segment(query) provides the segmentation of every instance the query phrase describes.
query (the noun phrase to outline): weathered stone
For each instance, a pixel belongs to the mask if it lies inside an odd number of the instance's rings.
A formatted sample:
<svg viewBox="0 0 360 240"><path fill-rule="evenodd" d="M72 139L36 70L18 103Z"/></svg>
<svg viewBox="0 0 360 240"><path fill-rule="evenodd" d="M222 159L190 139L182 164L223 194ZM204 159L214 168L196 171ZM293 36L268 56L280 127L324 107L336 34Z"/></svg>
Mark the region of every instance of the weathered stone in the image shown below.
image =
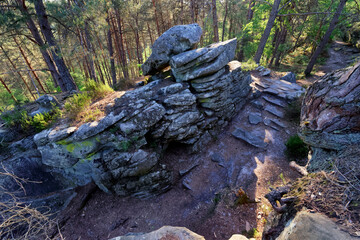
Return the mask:
<svg viewBox="0 0 360 240"><path fill-rule="evenodd" d="M206 76L216 72L228 64L229 61L233 60L237 43L236 39L232 39L227 41L213 44L206 47L207 53L196 59L190 62L185 62L185 65L178 67L174 67L179 65L177 60L187 58L192 59L191 54L196 54L200 50L195 50L183 53L178 56L174 56L171 61L172 71L177 81L186 81L204 76Z"/></svg>
<svg viewBox="0 0 360 240"><path fill-rule="evenodd" d="M152 232L144 234L140 233L134 234L129 234L125 236L121 236L111 239L112 240L157 240L164 239L189 240L205 240L205 238L183 227L177 227L165 226L153 232Z"/></svg>
<svg viewBox="0 0 360 240"><path fill-rule="evenodd" d="M236 130L232 132L232 134L235 138L240 139L248 143L253 146L260 148L265 148L267 147L267 143L264 142L264 138L260 136L256 136L256 134L252 133L249 132L240 128L236 128Z"/></svg>
<svg viewBox="0 0 360 240"><path fill-rule="evenodd" d="M46 129L35 135L34 136L34 142L35 142L37 146L42 146L48 143L49 141L48 136L52 129Z"/></svg>
<svg viewBox="0 0 360 240"><path fill-rule="evenodd" d="M347 145L360 144L360 110L359 106L360 92L360 63L349 69L338 70L326 75L314 83L307 91L303 102L301 114L301 135L305 142L310 145L316 147L339 150L347 147Z"/></svg>
<svg viewBox="0 0 360 240"><path fill-rule="evenodd" d="M267 96L263 96L262 98L268 102L280 107L286 107L287 105L285 101L284 103L284 101L280 99Z"/></svg>
<svg viewBox="0 0 360 240"><path fill-rule="evenodd" d="M169 65L170 58L175 55L183 52L193 48L198 41L199 43L202 32L201 27L197 24L191 24L187 25L181 25L175 26L171 28L161 35L154 43L152 47L152 53L142 66L143 74L146 75L154 74Z"/></svg>
<svg viewBox="0 0 360 240"><path fill-rule="evenodd" d="M167 97L164 101L165 105L168 106L186 106L191 105L196 103L196 98L188 89L184 91L183 92L171 95Z"/></svg>
<svg viewBox="0 0 360 240"><path fill-rule="evenodd" d="M318 213L311 213L304 211L302 211L296 214L295 218L288 223L284 230L277 239L280 240L296 239L319 240L337 240L342 239L346 240L357 239L356 237L352 237L347 233L343 232L335 223L325 216Z"/></svg>
<svg viewBox="0 0 360 240"><path fill-rule="evenodd" d="M50 112L56 107L61 107L61 105L58 101L55 96L47 94L38 98L36 101L39 105L39 109L38 110L31 113L30 116L32 117L36 115L37 114L44 114Z"/></svg>
<svg viewBox="0 0 360 240"><path fill-rule="evenodd" d="M267 76L271 74L271 70L269 69L263 69L265 70L261 71L260 75L263 76Z"/></svg>
<svg viewBox="0 0 360 240"><path fill-rule="evenodd" d="M238 234L234 234L234 236L233 234L229 240L250 240L248 238L243 235Z"/></svg>
<svg viewBox="0 0 360 240"><path fill-rule="evenodd" d="M292 83L296 83L296 74L292 73L293 72L288 72L288 73L279 79Z"/></svg>
<svg viewBox="0 0 360 240"><path fill-rule="evenodd" d="M152 167L158 162L158 157L156 153L150 153L146 152L143 150L139 149L138 151L134 153L129 163L130 164L124 172L123 172L121 177L127 177L142 176L149 172Z"/></svg>
<svg viewBox="0 0 360 240"><path fill-rule="evenodd" d="M50 132L48 135L48 140L52 142L55 142L63 139L68 137L69 136L78 129L75 127L70 127L63 129L59 130L55 130L55 129L51 131Z"/></svg>
<svg viewBox="0 0 360 240"><path fill-rule="evenodd" d="M250 113L248 117L250 124L257 125L258 123L262 122L262 118L261 113Z"/></svg>
<svg viewBox="0 0 360 240"><path fill-rule="evenodd" d="M266 111L280 118L283 118L284 116L284 112L280 110L276 107L274 106L268 105L263 109Z"/></svg>

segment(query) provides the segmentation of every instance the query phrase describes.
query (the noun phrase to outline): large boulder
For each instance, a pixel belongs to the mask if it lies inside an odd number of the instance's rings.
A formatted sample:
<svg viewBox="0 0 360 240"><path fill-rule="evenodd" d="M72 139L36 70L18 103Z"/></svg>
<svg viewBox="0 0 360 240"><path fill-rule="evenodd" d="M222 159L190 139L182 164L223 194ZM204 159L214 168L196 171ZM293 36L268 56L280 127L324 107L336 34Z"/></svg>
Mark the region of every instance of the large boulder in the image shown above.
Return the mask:
<svg viewBox="0 0 360 240"><path fill-rule="evenodd" d="M182 227L177 227L165 226L155 231L148 233L140 233L128 234L125 236L121 236L114 238L110 239L113 240L162 240L160 239L167 240L165 239L172 240L205 240L205 238L193 232L186 228Z"/></svg>
<svg viewBox="0 0 360 240"><path fill-rule="evenodd" d="M284 230L276 240L295 240L299 239L314 240L337 240L341 239L343 240L347 240L358 239L355 237L351 237L349 234L342 231L340 229L335 223L325 216L317 213L310 213L305 211L301 211L296 214L295 218L288 222Z"/></svg>
<svg viewBox="0 0 360 240"><path fill-rule="evenodd" d="M152 75L164 68L168 66L171 57L178 54L191 49L199 42L201 37L202 31L201 27L197 24L191 24L187 25L181 25L175 26L171 28L161 35L154 43L152 47L152 53L142 66L143 74L146 75Z"/></svg>
<svg viewBox="0 0 360 240"><path fill-rule="evenodd" d="M301 116L301 135L305 142L311 146L331 150L340 150L345 148L349 145L360 144L360 106L359 102L360 96L360 62L353 67L335 71L326 75L313 84L307 91L302 105Z"/></svg>
<svg viewBox="0 0 360 240"><path fill-rule="evenodd" d="M39 109L31 113L30 116L34 116L37 114L43 114L47 113L51 111L56 107L61 107L61 105L55 96L47 94L38 98L36 101L38 103L39 107Z"/></svg>

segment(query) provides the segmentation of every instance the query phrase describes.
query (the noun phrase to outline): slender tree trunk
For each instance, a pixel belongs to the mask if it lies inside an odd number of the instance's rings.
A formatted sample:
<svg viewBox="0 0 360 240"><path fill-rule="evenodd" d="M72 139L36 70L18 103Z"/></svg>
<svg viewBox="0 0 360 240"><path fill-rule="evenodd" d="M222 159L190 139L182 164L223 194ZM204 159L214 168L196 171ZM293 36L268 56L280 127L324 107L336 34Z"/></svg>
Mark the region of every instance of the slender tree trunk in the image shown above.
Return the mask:
<svg viewBox="0 0 360 240"><path fill-rule="evenodd" d="M110 24L109 17L105 20L107 20L109 27L109 29L107 33L108 44L108 48L110 59L110 67L111 71L112 85L115 86L116 84L116 71L115 67L114 54L112 41L111 32L111 28Z"/></svg>
<svg viewBox="0 0 360 240"><path fill-rule="evenodd" d="M16 66L7 53L1 45L0 46L0 47L2 50L4 54L12 66L15 72L17 72L17 73L22 80L25 85L27 89L31 95L33 99L33 100L37 100L36 99L30 88L30 87L24 78L19 71L18 72Z"/></svg>
<svg viewBox="0 0 360 240"><path fill-rule="evenodd" d="M156 0L152 0L152 2L154 9L154 15L157 28L158 38L161 34L159 23L157 11Z"/></svg>
<svg viewBox="0 0 360 240"><path fill-rule="evenodd" d="M226 26L226 21L228 13L228 0L225 0L225 11L223 23L222 28L222 36L221 40L222 39L221 41L224 41L225 30Z"/></svg>
<svg viewBox="0 0 360 240"><path fill-rule="evenodd" d="M14 41L16 44L20 52L23 57L24 61L25 59L26 64L30 70L32 72L40 87L43 92L46 93L46 92L39 78L36 73L33 69L30 62L27 57L24 51L15 37L13 37Z"/></svg>
<svg viewBox="0 0 360 240"><path fill-rule="evenodd" d="M213 24L214 40L214 42L219 42L218 25L217 11L216 4L216 0L212 0L212 10Z"/></svg>
<svg viewBox="0 0 360 240"><path fill-rule="evenodd" d="M60 75L63 80L65 86L67 91L75 90L79 90L78 89L66 65L61 55L61 51L56 42L55 41L48 19L43 2L42 0L34 0L34 2L36 13L40 27L41 30L46 39L49 46Z"/></svg>
<svg viewBox="0 0 360 240"><path fill-rule="evenodd" d="M192 23L195 23L196 22L195 17L195 0L190 0L190 10Z"/></svg>
<svg viewBox="0 0 360 240"><path fill-rule="evenodd" d="M181 8L180 13L180 22L182 26L184 23L184 0L180 0L180 10Z"/></svg>
<svg viewBox="0 0 360 240"><path fill-rule="evenodd" d="M122 28L120 15L117 9L116 10L116 16L118 28L119 44L120 49L120 54L122 65L123 74L125 79L128 80L129 78L129 76L127 68L127 62L124 45L124 41L123 40L124 36Z"/></svg>
<svg viewBox="0 0 360 240"><path fill-rule="evenodd" d="M86 55L88 56L88 60L90 73L90 77L96 82L98 82L98 81L95 69L94 57L94 53L92 45L90 36L89 29L88 21L86 20L85 19L85 24L83 37L85 41L85 45L87 49Z"/></svg>
<svg viewBox="0 0 360 240"><path fill-rule="evenodd" d="M252 9L255 5L255 0L250 0L249 3L248 11L247 15L247 19L248 21L252 20L253 16L253 9Z"/></svg>
<svg viewBox="0 0 360 240"><path fill-rule="evenodd" d="M13 94L4 81L0 76L0 81L5 88L11 96L13 100L17 103L18 102L14 95Z"/></svg>
<svg viewBox="0 0 360 240"><path fill-rule="evenodd" d="M274 23L278 10L281 0L275 0L271 10L270 14L266 27L262 36L256 53L254 57L254 61L257 63L259 63L265 47L267 41Z"/></svg>
<svg viewBox="0 0 360 240"><path fill-rule="evenodd" d="M153 39L150 27L148 22L147 21L148 32L150 39L151 43L151 47L152 46L154 42Z"/></svg>
<svg viewBox="0 0 360 240"><path fill-rule="evenodd" d="M347 1L348 0L340 0L340 2L335 13L331 22L330 23L329 27L322 40L315 51L311 58L309 63L305 71L305 75L309 75L311 72L316 62L316 60L321 53L325 47L330 38L331 35L336 26L340 15Z"/></svg>

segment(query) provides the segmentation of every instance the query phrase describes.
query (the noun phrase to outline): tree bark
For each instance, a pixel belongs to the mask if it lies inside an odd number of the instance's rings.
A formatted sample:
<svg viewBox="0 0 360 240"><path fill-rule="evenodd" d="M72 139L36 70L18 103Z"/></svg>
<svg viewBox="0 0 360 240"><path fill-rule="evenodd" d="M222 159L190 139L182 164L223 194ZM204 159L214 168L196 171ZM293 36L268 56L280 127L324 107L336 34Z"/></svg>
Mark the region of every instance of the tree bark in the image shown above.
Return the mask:
<svg viewBox="0 0 360 240"><path fill-rule="evenodd" d="M247 20L250 21L253 17L253 11L252 9L255 5L255 0L250 0L249 5L247 17Z"/></svg>
<svg viewBox="0 0 360 240"><path fill-rule="evenodd" d="M13 94L4 81L0 76L0 81L5 88L11 96L14 101L17 102L18 102L14 95Z"/></svg>
<svg viewBox="0 0 360 240"><path fill-rule="evenodd" d="M41 31L45 37L50 48L55 63L58 69L60 75L63 80L65 87L67 91L75 90L79 90L78 89L71 75L61 55L61 51L56 42L52 32L51 29L45 9L45 7L42 0L35 0L34 2L36 14L37 16Z"/></svg>
<svg viewBox="0 0 360 240"><path fill-rule="evenodd" d="M91 39L90 37L88 21L86 20L85 19L84 33L83 37L85 38L85 41L84 41L86 45L87 51L86 53L89 64L90 76L95 82L99 82L98 81L95 69L95 65L93 57L93 48L91 43Z"/></svg>
<svg viewBox="0 0 360 240"><path fill-rule="evenodd" d="M156 0L152 0L152 2L154 9L154 15L157 28L158 38L161 34L158 18L157 11L156 3Z"/></svg>
<svg viewBox="0 0 360 240"><path fill-rule="evenodd" d="M109 54L110 58L110 68L112 81L112 85L115 86L116 84L116 71L115 67L114 54L112 41L111 32L111 28L109 18L109 16L106 20L109 26L109 29L107 33L108 47Z"/></svg>
<svg viewBox="0 0 360 240"><path fill-rule="evenodd" d="M216 0L212 0L212 10L213 24L214 38L214 42L219 42L218 25L217 11L216 4Z"/></svg>
<svg viewBox="0 0 360 240"><path fill-rule="evenodd" d="M24 78L19 71L18 72L16 66L7 53L4 48L0 45L0 47L2 50L4 54L14 69L22 80L32 97L34 101L35 99L36 101L36 99L30 88L30 87Z"/></svg>
<svg viewBox="0 0 360 240"><path fill-rule="evenodd" d="M123 33L120 15L118 9L115 10L115 11L117 22L118 31L116 35L118 35L119 39L118 38L119 48L120 52L119 53L121 58L121 62L123 74L125 79L128 80L129 78L129 74L127 68L127 61L125 51L124 43L123 38L124 38Z"/></svg>
<svg viewBox="0 0 360 240"><path fill-rule="evenodd" d="M331 22L330 23L329 27L322 40L315 51L311 58L309 63L304 73L306 74L304 75L309 75L311 72L318 57L321 53L329 40L332 33L336 26L340 15L347 1L348 0L340 0L340 2L335 13Z"/></svg>
<svg viewBox="0 0 360 240"><path fill-rule="evenodd" d="M222 41L224 41L225 30L226 26L226 21L228 13L228 0L225 0L225 13L223 22L222 31Z"/></svg>
<svg viewBox="0 0 360 240"><path fill-rule="evenodd" d="M258 65L260 61L262 55L267 41L270 34L272 28L274 24L275 19L277 15L278 10L281 0L275 0L271 10L269 18L265 29L260 41L258 48L254 57L254 60Z"/></svg>
<svg viewBox="0 0 360 240"><path fill-rule="evenodd" d="M31 72L32 72L40 87L43 92L46 93L46 92L39 78L36 73L33 69L31 64L26 55L24 51L15 37L13 37L14 41L16 44L20 52L23 57L24 61L25 59L26 64Z"/></svg>

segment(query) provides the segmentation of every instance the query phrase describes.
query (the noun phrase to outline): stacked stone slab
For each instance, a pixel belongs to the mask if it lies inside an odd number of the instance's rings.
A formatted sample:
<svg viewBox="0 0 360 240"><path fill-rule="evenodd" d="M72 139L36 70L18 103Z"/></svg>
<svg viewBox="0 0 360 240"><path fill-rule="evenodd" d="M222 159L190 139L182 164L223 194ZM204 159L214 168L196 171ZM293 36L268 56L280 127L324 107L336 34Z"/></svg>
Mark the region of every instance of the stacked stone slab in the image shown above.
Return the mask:
<svg viewBox="0 0 360 240"><path fill-rule="evenodd" d="M63 182L71 186L84 185L93 180L102 190L124 196L131 195L141 197L147 197L166 190L172 185L172 175L167 166L161 163L160 155L168 144L172 142L187 144L191 151L197 151L203 148L239 110L244 104L250 92L250 76L242 72L239 63L235 61L229 62L233 59L236 46L236 39L211 45L207 47L195 50L188 49L201 39L195 36L201 35L201 29L195 24L186 26L181 26L180 29L190 29L190 35L185 32L178 33L172 28L156 41L157 46L166 46L166 50L159 55L159 48L147 61L142 68L148 73L160 72L163 68L171 64L174 77L156 80L144 86L128 92L116 100L110 113L101 120L84 124L78 128L65 126L43 131L35 136L34 140L42 156L42 162L48 170L63 178ZM176 42L179 35L183 36ZM183 48L175 47L180 44Z"/></svg>

